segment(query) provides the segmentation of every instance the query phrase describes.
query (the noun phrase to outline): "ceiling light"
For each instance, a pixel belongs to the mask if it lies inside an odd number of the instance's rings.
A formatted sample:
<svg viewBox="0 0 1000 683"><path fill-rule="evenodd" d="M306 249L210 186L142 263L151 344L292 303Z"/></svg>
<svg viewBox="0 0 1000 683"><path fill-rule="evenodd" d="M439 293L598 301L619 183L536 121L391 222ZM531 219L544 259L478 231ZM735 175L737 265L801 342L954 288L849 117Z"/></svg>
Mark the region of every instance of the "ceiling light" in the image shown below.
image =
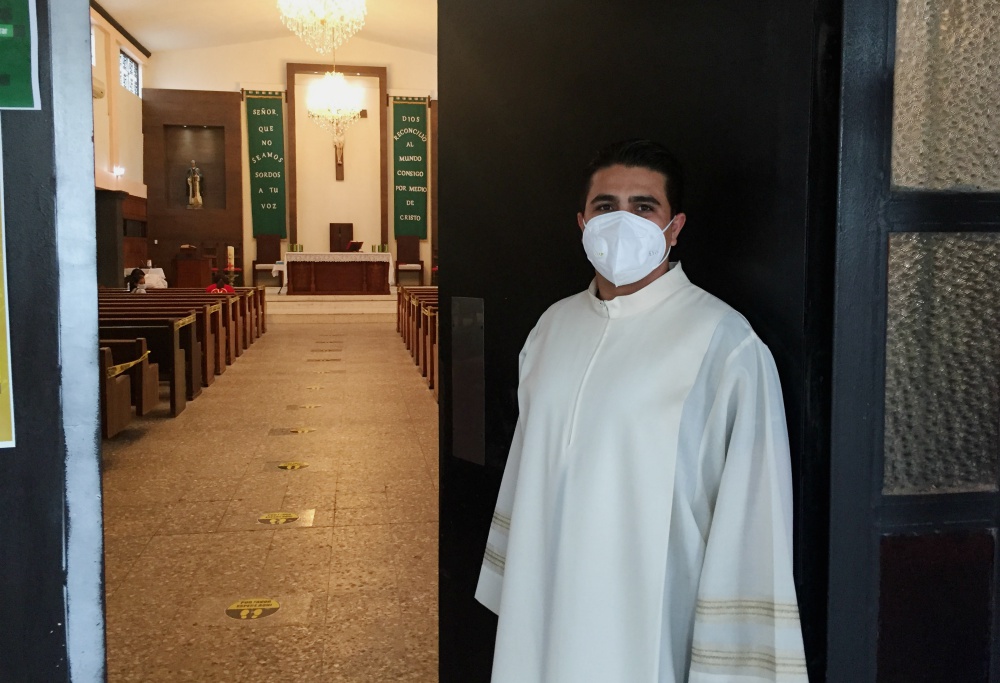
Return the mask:
<svg viewBox="0 0 1000 683"><path fill-rule="evenodd" d="M366 15L366 0L278 0L277 3L283 24L311 47L322 54L329 54L364 27Z"/></svg>
<svg viewBox="0 0 1000 683"><path fill-rule="evenodd" d="M310 119L332 134L336 143L342 146L346 129L352 124L360 119L361 109L361 94L359 89L348 84L343 74L339 72L328 72L310 87L307 94L307 111Z"/></svg>

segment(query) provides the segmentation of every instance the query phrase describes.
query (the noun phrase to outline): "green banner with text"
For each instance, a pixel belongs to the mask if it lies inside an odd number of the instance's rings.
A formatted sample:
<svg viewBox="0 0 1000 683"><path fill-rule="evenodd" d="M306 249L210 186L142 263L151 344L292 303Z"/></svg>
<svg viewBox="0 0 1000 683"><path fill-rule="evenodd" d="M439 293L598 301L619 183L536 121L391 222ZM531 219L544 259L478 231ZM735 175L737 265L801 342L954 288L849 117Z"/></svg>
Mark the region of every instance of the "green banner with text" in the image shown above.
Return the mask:
<svg viewBox="0 0 1000 683"><path fill-rule="evenodd" d="M287 237L286 204L286 191L283 126L283 92L245 91L247 121L252 225L253 235L277 235L283 238Z"/></svg>
<svg viewBox="0 0 1000 683"><path fill-rule="evenodd" d="M0 5L0 109L40 109L38 73L38 55L37 26L35 7L35 0L4 0Z"/></svg>
<svg viewBox="0 0 1000 683"><path fill-rule="evenodd" d="M422 239L427 239L428 207L428 103L427 98L392 97L393 143L393 182L394 236L417 236Z"/></svg>

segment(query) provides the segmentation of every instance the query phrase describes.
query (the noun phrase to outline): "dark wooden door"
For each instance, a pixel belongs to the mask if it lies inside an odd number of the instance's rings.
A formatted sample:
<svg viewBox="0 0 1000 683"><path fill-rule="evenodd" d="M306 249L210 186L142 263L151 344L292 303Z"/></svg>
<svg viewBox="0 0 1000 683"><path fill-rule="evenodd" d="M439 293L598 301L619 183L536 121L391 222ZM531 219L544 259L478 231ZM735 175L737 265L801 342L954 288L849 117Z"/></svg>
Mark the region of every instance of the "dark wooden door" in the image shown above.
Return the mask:
<svg viewBox="0 0 1000 683"><path fill-rule="evenodd" d="M838 221L832 417L831 518L828 679L832 683L951 681L966 683L997 681L997 607L998 449L1000 445L1000 117L1000 6L993 0L845 0L842 76L842 139Z"/></svg>

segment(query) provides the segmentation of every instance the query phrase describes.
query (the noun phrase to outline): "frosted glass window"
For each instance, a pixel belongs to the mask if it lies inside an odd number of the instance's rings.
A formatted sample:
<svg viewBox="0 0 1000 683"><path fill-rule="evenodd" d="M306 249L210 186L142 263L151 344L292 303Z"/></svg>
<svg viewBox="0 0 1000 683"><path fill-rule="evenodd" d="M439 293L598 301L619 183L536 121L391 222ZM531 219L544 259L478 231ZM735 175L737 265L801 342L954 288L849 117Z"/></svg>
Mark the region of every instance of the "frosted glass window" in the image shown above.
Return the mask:
<svg viewBox="0 0 1000 683"><path fill-rule="evenodd" d="M133 59L123 52L120 52L120 75L121 85L130 92L139 97L139 64Z"/></svg>
<svg viewBox="0 0 1000 683"><path fill-rule="evenodd" d="M884 491L888 494L910 494L996 490L1000 436L1000 235L977 233L903 233L891 235L888 268L884 448Z"/></svg>
<svg viewBox="0 0 1000 683"><path fill-rule="evenodd" d="M1000 3L996 0L898 0L897 9L892 160L893 185L907 189L970 191L1000 191Z"/></svg>

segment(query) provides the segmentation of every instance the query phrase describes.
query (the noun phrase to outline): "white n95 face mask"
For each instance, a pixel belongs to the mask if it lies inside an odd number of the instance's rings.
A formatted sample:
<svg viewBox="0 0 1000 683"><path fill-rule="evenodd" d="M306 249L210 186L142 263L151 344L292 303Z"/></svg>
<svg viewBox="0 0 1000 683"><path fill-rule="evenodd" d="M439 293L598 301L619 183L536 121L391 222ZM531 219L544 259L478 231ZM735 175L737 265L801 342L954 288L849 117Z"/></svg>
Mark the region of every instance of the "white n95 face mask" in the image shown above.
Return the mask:
<svg viewBox="0 0 1000 683"><path fill-rule="evenodd" d="M662 235L673 222L673 218L662 230L656 223L627 211L615 211L594 216L583 228L583 245L588 258L598 272L616 286L628 285L643 279L666 260L670 250Z"/></svg>

